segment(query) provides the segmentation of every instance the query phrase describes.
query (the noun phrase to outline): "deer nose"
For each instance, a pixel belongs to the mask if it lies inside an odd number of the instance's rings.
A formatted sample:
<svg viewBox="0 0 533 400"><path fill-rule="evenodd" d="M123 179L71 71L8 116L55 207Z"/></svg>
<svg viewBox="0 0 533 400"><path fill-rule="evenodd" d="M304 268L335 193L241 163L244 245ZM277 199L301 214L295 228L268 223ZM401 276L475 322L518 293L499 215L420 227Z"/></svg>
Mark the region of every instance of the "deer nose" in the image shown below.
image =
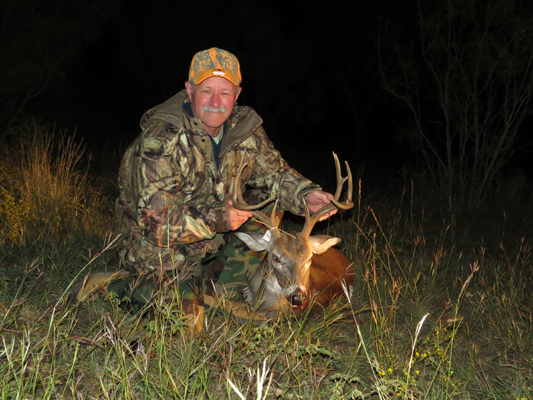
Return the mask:
<svg viewBox="0 0 533 400"><path fill-rule="evenodd" d="M302 308L304 307L306 301L305 294L300 288L298 288L291 294L290 299L289 299L292 306L294 306Z"/></svg>

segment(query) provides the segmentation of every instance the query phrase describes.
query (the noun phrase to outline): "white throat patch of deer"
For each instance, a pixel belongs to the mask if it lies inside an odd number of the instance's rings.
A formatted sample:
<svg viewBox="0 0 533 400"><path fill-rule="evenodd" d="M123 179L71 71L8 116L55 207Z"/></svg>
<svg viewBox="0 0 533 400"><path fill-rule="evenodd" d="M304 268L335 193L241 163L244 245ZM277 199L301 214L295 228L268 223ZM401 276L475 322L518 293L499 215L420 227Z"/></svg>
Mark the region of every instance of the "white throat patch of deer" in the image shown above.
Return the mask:
<svg viewBox="0 0 533 400"><path fill-rule="evenodd" d="M342 178L340 165L337 155L333 152L337 178L337 188L332 201L311 215L306 208L305 223L301 232L288 233L279 230L280 218L277 214L275 205L270 217L258 209L275 199L269 199L258 205L248 205L243 201L241 185L242 172L247 166L243 158L231 189L234 208L250 210L254 218L265 224L268 228L267 234L252 232L237 232L236 236L244 242L251 250L268 252L265 259L243 292L244 298L250 309L264 314L268 318L273 318L282 312L292 309L298 313L308 308L309 304L313 305L311 312L325 307L333 299L343 293L342 284L352 285L353 281L353 265L338 249L331 247L341 242L340 238L323 235L310 235L313 227L320 218L336 208L347 210L353 207L352 195L353 191L352 175L348 164L346 162L347 176ZM340 198L345 181L348 182L346 200L341 203Z"/></svg>

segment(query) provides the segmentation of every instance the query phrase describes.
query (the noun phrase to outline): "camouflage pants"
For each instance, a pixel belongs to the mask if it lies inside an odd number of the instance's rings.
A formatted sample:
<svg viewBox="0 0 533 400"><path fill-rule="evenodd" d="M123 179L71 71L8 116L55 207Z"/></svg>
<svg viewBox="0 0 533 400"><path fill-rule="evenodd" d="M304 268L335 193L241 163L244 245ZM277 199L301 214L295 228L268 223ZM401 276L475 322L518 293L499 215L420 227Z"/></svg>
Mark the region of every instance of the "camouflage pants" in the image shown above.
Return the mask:
<svg viewBox="0 0 533 400"><path fill-rule="evenodd" d="M178 295L184 304L194 304L203 306L203 293L211 295L216 294L233 301L242 301L242 288L248 284L266 255L266 252L255 252L251 250L239 239L235 236L234 231L226 234L217 234L215 241L220 244L218 254L202 258L188 260L188 265L196 266L187 270L187 266L181 271L174 270L163 273L148 272L141 275L137 272L133 272L125 277L121 276L109 283L107 288L108 292L115 294L118 299L122 299L125 306L134 312L138 312L147 306L158 292L162 290L165 301L173 301ZM250 218L238 231L243 232L258 232L263 233L267 230L264 225ZM272 207L267 207L266 212L271 211Z"/></svg>
<svg viewBox="0 0 533 400"><path fill-rule="evenodd" d="M219 252L208 269L204 281L207 294L211 295L215 293L233 301L237 301L242 300L241 292L243 287L248 284L262 262L266 254L265 252L255 252L251 250L232 232L224 235L225 245L222 246ZM254 220L250 220L237 231L242 232L258 232L263 233L267 230L264 225L259 223Z"/></svg>

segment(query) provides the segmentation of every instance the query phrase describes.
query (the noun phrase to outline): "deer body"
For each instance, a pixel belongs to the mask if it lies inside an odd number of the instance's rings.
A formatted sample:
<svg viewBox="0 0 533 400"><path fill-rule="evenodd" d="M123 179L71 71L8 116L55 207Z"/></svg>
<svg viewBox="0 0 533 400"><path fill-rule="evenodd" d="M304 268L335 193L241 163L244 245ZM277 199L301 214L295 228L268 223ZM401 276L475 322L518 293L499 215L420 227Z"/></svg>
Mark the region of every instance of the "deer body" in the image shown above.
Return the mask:
<svg viewBox="0 0 533 400"><path fill-rule="evenodd" d="M333 300L344 293L343 282L347 287L353 285L354 277L353 263L337 248L332 247L322 254L318 254L313 256L310 272L310 282L309 280L310 294L315 296L311 305L313 312L327 306Z"/></svg>

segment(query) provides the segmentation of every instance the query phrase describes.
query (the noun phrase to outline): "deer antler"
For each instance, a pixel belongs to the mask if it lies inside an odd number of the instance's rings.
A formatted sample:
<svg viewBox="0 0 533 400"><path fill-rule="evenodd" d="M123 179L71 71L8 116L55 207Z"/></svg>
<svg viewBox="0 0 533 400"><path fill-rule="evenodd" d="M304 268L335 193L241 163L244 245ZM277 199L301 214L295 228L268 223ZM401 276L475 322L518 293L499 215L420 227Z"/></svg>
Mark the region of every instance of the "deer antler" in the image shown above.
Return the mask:
<svg viewBox="0 0 533 400"><path fill-rule="evenodd" d="M309 236L314 226L322 216L337 208L345 210L352 208L354 204L352 200L353 192L353 183L351 171L348 162L345 161L347 172L347 176L342 178L340 163L337 155L333 151L333 157L334 157L337 180L337 187L333 199L331 199L331 203L324 206L310 216L308 208L305 208L306 220L303 228L301 234L307 237ZM348 180L347 197L344 202L340 202L340 197L344 183Z"/></svg>
<svg viewBox="0 0 533 400"><path fill-rule="evenodd" d="M245 155L241 160L237 173L234 179L231 183L230 194L232 197L233 207L237 209L251 211L253 217L259 221L264 223L269 229L273 230L277 229L281 220L276 214L276 203L270 217L270 218L264 213L258 210L274 200L274 197L269 198L257 205L248 205L244 200L242 195L241 182L242 173L249 163L245 161Z"/></svg>

